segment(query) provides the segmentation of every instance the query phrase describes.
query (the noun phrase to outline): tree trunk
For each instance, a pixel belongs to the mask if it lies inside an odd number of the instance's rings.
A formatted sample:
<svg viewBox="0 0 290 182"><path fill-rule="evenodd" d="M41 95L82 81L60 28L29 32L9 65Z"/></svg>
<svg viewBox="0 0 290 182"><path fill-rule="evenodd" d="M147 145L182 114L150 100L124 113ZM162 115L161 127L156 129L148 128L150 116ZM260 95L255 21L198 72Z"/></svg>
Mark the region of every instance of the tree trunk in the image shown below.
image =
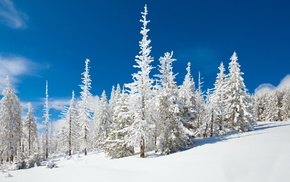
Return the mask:
<svg viewBox="0 0 290 182"><path fill-rule="evenodd" d="M145 142L143 137L142 136L140 143L140 157L143 158L145 157Z"/></svg>

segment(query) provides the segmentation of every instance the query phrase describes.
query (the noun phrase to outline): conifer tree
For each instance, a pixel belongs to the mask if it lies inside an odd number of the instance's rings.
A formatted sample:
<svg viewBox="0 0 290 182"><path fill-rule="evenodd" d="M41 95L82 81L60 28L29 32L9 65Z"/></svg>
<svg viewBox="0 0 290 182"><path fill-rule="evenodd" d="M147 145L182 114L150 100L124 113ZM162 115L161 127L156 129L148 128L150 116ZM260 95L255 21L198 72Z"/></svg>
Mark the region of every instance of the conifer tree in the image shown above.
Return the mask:
<svg viewBox="0 0 290 182"><path fill-rule="evenodd" d="M50 137L50 116L49 112L50 108L49 109L49 104L48 97L49 99L48 90L48 81L46 81L46 95L44 108L43 112L44 110L44 114L43 116L44 120L43 122L45 126L45 142L44 146L45 158L47 159L49 155L50 145L51 144Z"/></svg>
<svg viewBox="0 0 290 182"><path fill-rule="evenodd" d="M225 94L226 95L225 104L225 118L227 121L227 127L233 131L246 131L253 130L255 122L254 123L253 108L252 103L248 94L246 87L244 83L244 79L242 77L243 73L240 70L240 66L238 62L237 63L238 58L235 51L230 59L231 61L229 65L229 76L225 79L226 85L227 90Z"/></svg>
<svg viewBox="0 0 290 182"><path fill-rule="evenodd" d="M130 95L129 100L130 106L130 110L134 119L133 123L128 130L128 134L126 137L128 142L133 145L139 145L140 151L140 157L145 157L146 144L150 143L151 137L152 127L151 125L152 123L149 118L148 107L148 103L152 96L152 85L153 81L149 75L153 67L150 64L154 59L150 56L151 48L149 45L151 41L148 38L147 32L148 34L149 29L147 29L147 25L150 21L147 18L148 10L146 4L142 13L142 18L140 21L144 24L140 32L143 37L141 41L139 42L141 51L140 50L140 55L137 55L135 60L138 65L134 65L135 68L139 68L140 70L132 75L134 82L130 84L126 84L126 86L129 90Z"/></svg>
<svg viewBox="0 0 290 182"><path fill-rule="evenodd" d="M180 115L180 111L185 107L183 107L184 103L179 100L178 93L178 88L175 82L175 75L172 70L172 62L176 60L171 58L173 53L165 53L164 57L161 57L160 60L159 70L160 74L156 76L159 78L160 86L158 91L157 100L157 104L156 106L158 114L157 123L158 132L157 145L157 149L163 153L166 154L172 153L180 149L180 148L188 146L191 142L190 138L189 138L187 130L183 124L184 118Z"/></svg>
<svg viewBox="0 0 290 182"><path fill-rule="evenodd" d="M91 85L91 81L89 73L89 64L90 60L88 59L86 59L85 64L85 71L81 74L83 75L82 82L84 84L80 85L80 86L82 90L80 94L81 94L81 100L79 103L79 118L81 129L81 146L84 152L84 155L87 155L90 139L89 136L91 120L92 120L92 112L90 107L89 106L89 101L92 96L91 92L90 94Z"/></svg>
<svg viewBox="0 0 290 182"><path fill-rule="evenodd" d="M209 102L214 106L210 106L212 107L212 111L215 117L214 123L213 124L217 127L213 133L216 135L223 135L227 132L225 127L224 127L225 107L226 89L226 83L225 81L226 77L225 70L223 62L222 61L219 68L220 72L217 75L215 84L214 85L213 93L210 95ZM214 126L211 127L215 128Z"/></svg>
<svg viewBox="0 0 290 182"><path fill-rule="evenodd" d="M38 149L38 134L36 122L36 119L34 115L34 110L31 103L30 102L27 104L28 108L27 116L24 122L24 129L23 127L24 132L25 140L24 138L25 144L25 153L29 156L34 155L32 154L37 153Z"/></svg>
<svg viewBox="0 0 290 182"><path fill-rule="evenodd" d="M58 134L58 138L62 144L61 147L63 147L64 151L68 151L68 155L71 156L73 151L79 150L79 145L80 139L79 141L80 136L79 131L80 128L78 119L79 115L77 103L75 99L75 94L73 90L72 92L72 98L71 98L69 107L62 113L63 115L63 120L62 124L61 129Z"/></svg>
<svg viewBox="0 0 290 182"><path fill-rule="evenodd" d="M196 104L195 87L194 79L192 77L190 69L191 65L191 63L188 63L188 65L186 69L187 73L185 76L184 80L178 92L179 98L182 103L183 101L183 108L181 113L180 114L183 119L182 123L183 121L184 126L191 130L196 129L195 123L194 122L194 118L197 117L196 108Z"/></svg>
<svg viewBox="0 0 290 182"><path fill-rule="evenodd" d="M4 80L7 84L5 89L3 90L2 94L3 96L0 102L1 107L0 108L0 141L0 163L7 162L11 162L15 161L18 157L19 160L19 155L21 146L21 142L23 135L22 136L21 108L20 104L19 99L15 94L14 88L11 86L9 77L7 76L8 77Z"/></svg>
<svg viewBox="0 0 290 182"><path fill-rule="evenodd" d="M112 122L109 128L110 128L110 132L106 141L105 142L105 146L104 148L107 155L112 158L119 158L129 156L133 154L134 152L134 148L131 144L130 146L124 137L128 135L128 128L132 125L133 119L131 114L129 110L128 95L128 93L127 95L123 89L121 93L120 91L120 86L118 85L116 90L115 91L114 96L115 94L115 102L114 106L110 106L112 107Z"/></svg>
<svg viewBox="0 0 290 182"><path fill-rule="evenodd" d="M104 143L108 136L109 132L109 127L111 123L111 114L110 112L106 94L104 90L103 92L100 100L99 107L97 107L94 117L94 121L96 124L96 133L97 139L96 137L97 146L99 147L103 147Z"/></svg>

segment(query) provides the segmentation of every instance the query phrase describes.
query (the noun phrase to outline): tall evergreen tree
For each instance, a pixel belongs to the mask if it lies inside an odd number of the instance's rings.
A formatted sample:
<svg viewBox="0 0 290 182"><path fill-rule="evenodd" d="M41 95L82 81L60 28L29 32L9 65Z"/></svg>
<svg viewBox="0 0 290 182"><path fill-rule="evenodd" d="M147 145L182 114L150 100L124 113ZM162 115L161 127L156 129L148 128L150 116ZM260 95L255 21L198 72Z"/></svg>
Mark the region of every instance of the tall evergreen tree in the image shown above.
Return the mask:
<svg viewBox="0 0 290 182"><path fill-rule="evenodd" d="M142 13L142 18L140 21L144 24L140 32L143 37L141 41L139 42L141 51L136 57L135 61L136 61L137 65L134 65L135 68L139 68L140 70L132 75L134 82L130 84L126 84L126 86L129 90L130 96L129 100L130 106L130 110L134 119L134 121L130 128L128 128L129 131L127 137L128 142L132 144L139 145L140 151L140 157L145 157L146 145L150 142L151 138L151 122L149 118L150 113L148 113L148 103L152 96L152 85L153 81L149 75L153 67L150 64L154 59L150 56L151 48L149 45L151 41L148 38L147 32L148 34L149 29L147 29L147 25L150 21L147 18L148 10L146 4Z"/></svg>
<svg viewBox="0 0 290 182"><path fill-rule="evenodd" d="M246 87L244 83L244 79L242 77L243 73L240 70L240 66L238 62L237 63L238 58L235 51L230 59L231 61L229 65L229 76L225 79L226 85L227 90L225 94L226 95L225 104L225 119L227 120L227 124L226 124L228 128L234 131L246 131L253 130L255 122L254 123L253 108L252 103L248 94Z"/></svg>
<svg viewBox="0 0 290 182"><path fill-rule="evenodd" d="M196 129L195 122L194 124L194 120L197 116L196 109L196 103L195 86L194 80L192 77L190 69L191 65L191 63L188 63L188 65L186 69L187 73L185 76L184 80L178 92L179 97L180 101L182 101L184 105L183 106L182 112L180 114L183 119L183 121L182 121L185 127L186 127L189 129Z"/></svg>
<svg viewBox="0 0 290 182"><path fill-rule="evenodd" d="M90 92L91 86L91 81L89 73L89 64L90 60L88 59L86 59L85 64L85 71L81 74L83 75L82 82L84 84L80 85L80 86L82 90L80 94L81 94L81 100L79 103L79 119L81 127L81 141L82 139L81 145L85 155L87 155L89 145L88 145L90 141L89 134L90 130L90 126L92 119L92 112L90 107L89 106L89 100L91 99L92 95Z"/></svg>
<svg viewBox="0 0 290 182"><path fill-rule="evenodd" d="M215 119L213 125L215 125L217 127L213 133L211 134L218 135L223 135L227 132L225 127L224 127L225 107L226 89L226 83L225 81L226 77L224 65L221 61L221 63L219 69L220 71L217 75L215 84L214 85L213 93L210 95L209 102L213 105L212 107L213 117L215 117ZM214 126L211 127L215 128Z"/></svg>
<svg viewBox="0 0 290 182"><path fill-rule="evenodd" d="M8 77L4 80L7 84L5 89L4 89L2 93L3 97L0 102L1 105L0 110L0 141L0 161L1 163L6 162L11 162L15 161L18 156L18 160L21 146L21 142L23 135L22 136L21 108L20 104L19 99L15 94L14 88L11 86L9 77L7 76Z"/></svg>
<svg viewBox="0 0 290 182"><path fill-rule="evenodd" d="M45 95L46 93L45 101L44 110L44 114L43 116L44 120L43 122L45 126L45 142L44 146L45 158L47 159L49 155L50 145L51 144L50 137L50 130L51 132L50 123L50 117L49 110L50 110L49 106L49 102L48 87L48 81L46 81L46 90Z"/></svg>

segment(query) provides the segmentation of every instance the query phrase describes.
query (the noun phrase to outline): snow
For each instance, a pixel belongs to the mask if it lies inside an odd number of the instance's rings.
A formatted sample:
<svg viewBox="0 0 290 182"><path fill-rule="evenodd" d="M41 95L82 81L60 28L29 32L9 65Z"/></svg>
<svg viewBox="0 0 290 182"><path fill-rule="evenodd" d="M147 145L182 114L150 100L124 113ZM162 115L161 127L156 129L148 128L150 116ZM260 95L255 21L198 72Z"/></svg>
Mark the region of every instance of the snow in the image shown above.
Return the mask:
<svg viewBox="0 0 290 182"><path fill-rule="evenodd" d="M290 121L284 121L282 122L267 122L259 123L254 131L242 133L234 133L227 136L202 139L196 139L196 143L193 148L165 156L161 156L151 153L147 154L147 158L139 158L138 155L119 159L110 159L106 158L103 152L95 152L91 153L87 156L74 156L69 159L63 157L54 160L58 167L50 169L45 166L36 167L24 170L10 171L12 177L4 178L8 175L0 172L0 182L18 182L27 181L31 182L84 181L104 181L108 182L113 181L141 181L200 181L204 182L211 181L219 182L232 181L242 181L265 182L277 181L282 182L290 180L289 168L290 170L290 142L289 138L290 130Z"/></svg>

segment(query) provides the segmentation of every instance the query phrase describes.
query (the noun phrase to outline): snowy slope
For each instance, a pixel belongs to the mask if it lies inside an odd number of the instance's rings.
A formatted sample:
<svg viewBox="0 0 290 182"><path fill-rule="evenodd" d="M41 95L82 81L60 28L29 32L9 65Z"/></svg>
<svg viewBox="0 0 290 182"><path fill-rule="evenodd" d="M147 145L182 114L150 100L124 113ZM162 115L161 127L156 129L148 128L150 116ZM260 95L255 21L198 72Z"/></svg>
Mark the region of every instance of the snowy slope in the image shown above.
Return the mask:
<svg viewBox="0 0 290 182"><path fill-rule="evenodd" d="M195 147L190 149L166 156L157 157L159 156L152 155L144 159L139 158L135 156L119 159L110 160L105 157L103 153L97 154L92 154L86 157L75 157L69 160L63 159L57 162L58 167L51 169L44 167L36 167L31 169L14 171L10 172L13 177L5 178L3 173L0 173L0 182L32 182L85 181L101 181L105 182L112 181L136 181L140 182L157 181L194 181L203 182L212 181L216 182L233 181L261 182L274 181L285 182L290 180L290 121L286 122L267 122L259 124L254 131L243 133L238 133L223 137L218 137L203 139L197 139Z"/></svg>

